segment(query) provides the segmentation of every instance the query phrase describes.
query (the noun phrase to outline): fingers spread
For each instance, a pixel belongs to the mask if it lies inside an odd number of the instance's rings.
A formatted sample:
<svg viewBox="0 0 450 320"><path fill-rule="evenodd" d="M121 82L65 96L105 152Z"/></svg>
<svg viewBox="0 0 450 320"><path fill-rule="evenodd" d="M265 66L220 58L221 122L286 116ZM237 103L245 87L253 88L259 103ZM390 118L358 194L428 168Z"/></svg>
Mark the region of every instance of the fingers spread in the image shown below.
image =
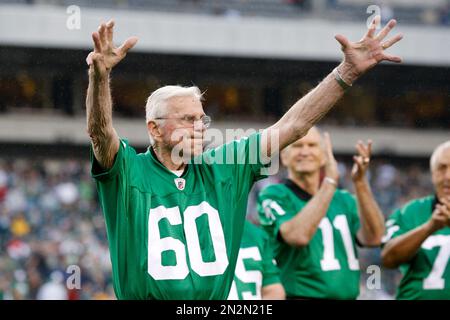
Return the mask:
<svg viewBox="0 0 450 320"><path fill-rule="evenodd" d="M106 24L104 23L102 23L98 30L99 34L99 37L103 47L105 48L107 45L106 27Z"/></svg>
<svg viewBox="0 0 450 320"><path fill-rule="evenodd" d="M341 45L343 50L349 47L350 45L349 40L344 36L339 34L335 36L335 38Z"/></svg>
<svg viewBox="0 0 450 320"><path fill-rule="evenodd" d="M392 55L384 53L382 59L385 60L397 63L401 63L402 62L402 58L400 56Z"/></svg>
<svg viewBox="0 0 450 320"><path fill-rule="evenodd" d="M134 47L138 40L138 38L136 37L130 37L125 41L119 49L120 53L123 55L125 55L130 49Z"/></svg>
<svg viewBox="0 0 450 320"><path fill-rule="evenodd" d="M106 25L106 38L109 44L112 46L113 36L113 30L115 22L111 19Z"/></svg>
<svg viewBox="0 0 450 320"><path fill-rule="evenodd" d="M94 52L99 53L102 51L102 47L99 34L97 33L99 32L94 32L92 33L92 37L94 44Z"/></svg>
<svg viewBox="0 0 450 320"><path fill-rule="evenodd" d="M403 38L403 34L398 34L383 43L382 45L383 49L386 49L390 47L399 41Z"/></svg>
<svg viewBox="0 0 450 320"><path fill-rule="evenodd" d="M365 37L369 38L373 38L374 36L377 25L379 25L381 19L380 15L376 15L369 27L369 28L365 36Z"/></svg>
<svg viewBox="0 0 450 320"><path fill-rule="evenodd" d="M376 37L376 39L380 40L380 41L384 39L389 32L394 28L397 22L393 19L391 19L387 24L380 32Z"/></svg>

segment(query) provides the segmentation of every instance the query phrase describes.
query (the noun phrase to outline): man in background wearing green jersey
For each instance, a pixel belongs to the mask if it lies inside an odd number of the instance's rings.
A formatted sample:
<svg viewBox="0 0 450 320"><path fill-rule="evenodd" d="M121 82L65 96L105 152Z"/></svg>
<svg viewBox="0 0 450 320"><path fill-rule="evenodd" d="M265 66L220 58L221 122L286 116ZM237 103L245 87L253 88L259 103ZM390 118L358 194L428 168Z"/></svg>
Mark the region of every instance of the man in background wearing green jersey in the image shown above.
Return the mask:
<svg viewBox="0 0 450 320"><path fill-rule="evenodd" d="M345 90L363 74L383 60L401 63L401 58L384 52L403 37L398 35L386 40L386 36L396 23L393 19L376 35L376 27L381 19L377 16L362 39L357 42L351 42L341 35L335 36L344 54L344 60L314 89L294 104L279 121L261 133L227 143L211 150L203 151L203 138L210 121L203 109L200 90L196 87L167 86L154 91L148 99L146 107L146 123L151 145L145 153L137 154L125 139L120 139L112 123L112 101L109 82L112 68L120 62L137 41L136 37L128 38L120 48L113 45L113 20L103 24L92 34L94 49L86 59L89 69L89 83L86 102L87 120L87 131L91 139L92 174L95 179L105 220L112 264L114 290L118 299L226 299L232 283L244 225L248 194L254 182L264 176L262 169L266 159L306 134L309 129L326 114L343 95ZM222 164L213 161L220 158L229 160ZM172 152L181 146L181 152ZM201 160L190 163L185 160Z"/></svg>
<svg viewBox="0 0 450 320"><path fill-rule="evenodd" d="M450 140L436 147L431 157L430 166L435 193L424 198L413 200L393 213L386 222L386 234L383 239L384 247L382 253L382 260L384 265L389 268L395 268L399 267L403 275L397 293L397 299L450 299Z"/></svg>
<svg viewBox="0 0 450 320"><path fill-rule="evenodd" d="M228 298L230 300L280 300L285 299L285 292L280 280L279 274L279 270L275 262L272 245L269 237L263 230L246 220L237 262L236 267L234 280Z"/></svg>
<svg viewBox="0 0 450 320"><path fill-rule="evenodd" d="M276 242L276 259L281 272L282 283L285 287L288 298L299 299L356 299L359 293L359 263L356 250L356 244L367 246L379 246L384 232L384 221L383 216L373 196L366 176L371 154L371 141L366 147L361 141L356 144L358 155L354 157L354 166L352 170L352 177L356 193L356 199L348 192L337 188L339 175L337 165L333 155L330 138L327 133L323 141L320 132L314 126L306 136L292 144L281 152L282 161L288 170L288 178L284 183L271 185L262 190L258 198L258 205L261 223ZM321 179L323 167L325 178Z"/></svg>

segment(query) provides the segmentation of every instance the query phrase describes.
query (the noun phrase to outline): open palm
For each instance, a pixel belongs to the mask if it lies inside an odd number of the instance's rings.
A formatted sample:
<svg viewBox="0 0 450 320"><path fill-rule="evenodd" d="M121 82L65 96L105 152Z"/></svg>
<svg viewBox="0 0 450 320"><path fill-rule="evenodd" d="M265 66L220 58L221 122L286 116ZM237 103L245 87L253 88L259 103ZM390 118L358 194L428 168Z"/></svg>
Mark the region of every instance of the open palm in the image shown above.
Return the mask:
<svg viewBox="0 0 450 320"><path fill-rule="evenodd" d="M344 35L336 35L336 40L341 44L344 55L344 63L349 64L355 73L354 77L358 77L373 67L380 62L384 60L399 63L403 60L398 56L387 54L385 50L401 40L403 36L399 34L385 41L384 40L389 33L396 25L396 20L390 20L386 26L376 35L375 34L376 27L380 22L380 16L376 16L372 22L367 32L361 40L357 42L350 42Z"/></svg>
<svg viewBox="0 0 450 320"><path fill-rule="evenodd" d="M137 37L130 37L119 47L115 47L113 43L113 35L114 21L111 20L107 23L102 23L98 29L98 32L93 32L92 37L94 44L94 51L88 54L86 61L89 66L93 66L97 74L102 75L107 73L125 57L127 53L138 41Z"/></svg>

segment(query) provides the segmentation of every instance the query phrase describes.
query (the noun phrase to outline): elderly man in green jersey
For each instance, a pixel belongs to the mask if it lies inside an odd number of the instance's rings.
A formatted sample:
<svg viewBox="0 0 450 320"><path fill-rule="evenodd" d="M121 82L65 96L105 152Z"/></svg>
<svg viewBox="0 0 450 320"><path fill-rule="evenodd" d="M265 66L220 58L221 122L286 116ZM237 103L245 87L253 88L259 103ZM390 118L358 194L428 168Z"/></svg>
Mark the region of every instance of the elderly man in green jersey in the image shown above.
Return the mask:
<svg viewBox="0 0 450 320"><path fill-rule="evenodd" d="M383 239L384 247L382 253L383 264L390 269L399 267L403 275L397 293L397 299L450 299L450 140L436 147L431 157L430 166L435 193L424 198L413 200L393 213L386 222L386 234Z"/></svg>
<svg viewBox="0 0 450 320"><path fill-rule="evenodd" d="M235 277L228 298L230 300L278 300L285 299L285 292L280 280L278 266L277 268L271 241L269 237L263 230L247 220L245 223L244 230L235 271Z"/></svg>
<svg viewBox="0 0 450 320"><path fill-rule="evenodd" d="M384 218L373 196L366 176L371 154L371 142L366 146L361 141L356 144L358 155L354 157L354 166L352 172L352 177L356 194L356 199L349 192L337 188L339 175L337 165L333 155L329 134L322 140L319 130L313 127L306 136L298 140L282 151L282 161L288 170L288 178L282 183L268 186L259 193L258 202L261 223L276 242L275 253L281 276L288 298L295 299L356 299L359 293L360 268L355 244L366 246L379 246L384 232Z"/></svg>
<svg viewBox="0 0 450 320"><path fill-rule="evenodd" d="M226 299L232 283L244 225L248 194L254 182L264 176L263 161L306 134L309 129L332 108L347 88L363 74L383 60L400 62L402 58L387 54L385 50L400 40L402 35L385 38L396 23L393 19L376 35L376 26L380 19L379 15L359 42L351 42L341 34L336 36L345 58L317 87L295 103L278 122L260 133L204 151L202 147L204 134L211 120L204 112L199 89L194 87L165 86L153 92L148 99L146 107L146 123L151 146L146 153L138 154L125 139L119 138L112 121L112 102L109 83L112 68L120 62L137 41L136 37L128 38L120 48L113 45L113 21L101 24L97 32L93 32L94 51L88 55L89 81L86 103L88 133L91 139L92 153L92 174L95 179L105 219L112 263L114 289L118 299ZM222 163L214 159L228 159Z"/></svg>

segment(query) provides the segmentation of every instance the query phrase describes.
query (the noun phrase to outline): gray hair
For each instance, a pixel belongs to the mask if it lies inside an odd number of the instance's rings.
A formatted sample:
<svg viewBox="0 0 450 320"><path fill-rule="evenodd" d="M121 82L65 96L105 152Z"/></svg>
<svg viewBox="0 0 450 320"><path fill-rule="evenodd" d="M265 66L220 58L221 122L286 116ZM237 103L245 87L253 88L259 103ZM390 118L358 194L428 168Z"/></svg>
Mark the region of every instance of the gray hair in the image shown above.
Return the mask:
<svg viewBox="0 0 450 320"><path fill-rule="evenodd" d="M188 87L184 87L176 85L169 85L160 88L154 91L148 98L146 104L146 124L150 121L160 117L164 117L167 113L167 101L172 98L177 97L181 97L190 96L202 101L202 94L199 88L195 86ZM149 133L150 143L152 146L154 142L153 137Z"/></svg>
<svg viewBox="0 0 450 320"><path fill-rule="evenodd" d="M430 161L430 170L432 171L435 167L438 160L438 158L442 152L448 149L450 149L450 140L446 141L447 142L442 143L435 148L431 156Z"/></svg>

